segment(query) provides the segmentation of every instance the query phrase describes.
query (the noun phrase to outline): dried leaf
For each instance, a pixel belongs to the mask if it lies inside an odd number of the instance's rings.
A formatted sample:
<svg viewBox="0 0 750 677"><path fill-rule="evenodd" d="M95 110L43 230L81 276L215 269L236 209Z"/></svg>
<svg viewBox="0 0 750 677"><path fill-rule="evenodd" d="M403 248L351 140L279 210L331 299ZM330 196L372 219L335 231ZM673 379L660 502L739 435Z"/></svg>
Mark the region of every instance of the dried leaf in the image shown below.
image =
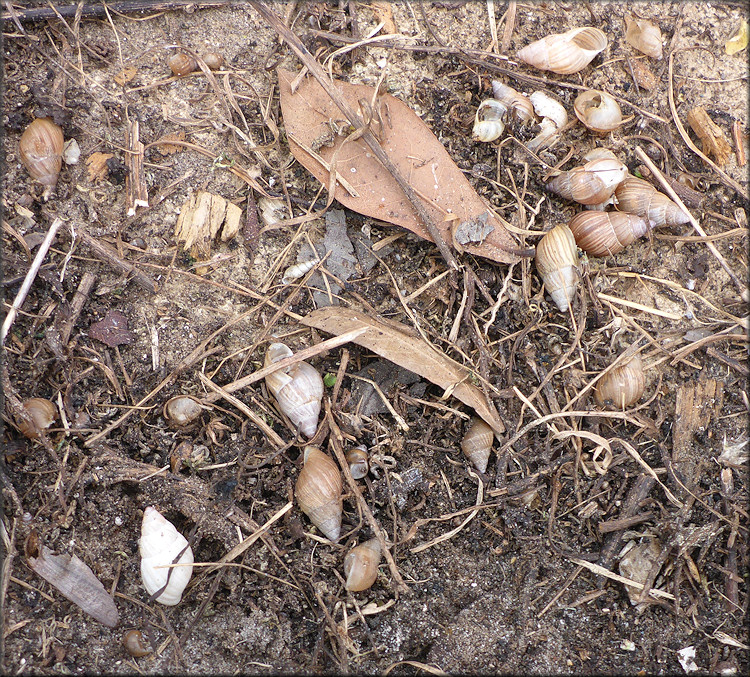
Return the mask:
<svg viewBox="0 0 750 677"><path fill-rule="evenodd" d="M714 155L717 165L723 168L732 152L732 149L723 131L713 122L703 107L696 107L688 112L687 119L691 127L701 141L702 141L703 151L706 155Z"/></svg>
<svg viewBox="0 0 750 677"><path fill-rule="evenodd" d="M133 80L133 79L137 73L137 67L127 67L118 72L114 77L116 83L121 86Z"/></svg>
<svg viewBox="0 0 750 677"><path fill-rule="evenodd" d="M365 332L352 341L358 344L441 387L472 408L498 434L504 433L505 428L501 419L488 405L484 393L470 382L471 374L469 370L425 343L421 338L414 336L406 326L395 322L384 323L352 309L335 306L331 306L313 311L301 319L302 323L338 336L352 330L364 328Z"/></svg>
<svg viewBox="0 0 750 677"><path fill-rule="evenodd" d="M644 89L649 90L653 89L657 82L656 77L644 60L634 59L631 63L634 78L639 86Z"/></svg>
<svg viewBox="0 0 750 677"><path fill-rule="evenodd" d="M175 144L169 142L172 141L184 141L186 137L185 132L178 132L164 135L154 143L154 146L160 154L165 155L172 154L183 151L185 147Z"/></svg>
<svg viewBox="0 0 750 677"><path fill-rule="evenodd" d="M109 169L106 161L114 157L112 154L103 153L99 152L95 152L87 158L86 163L88 170L88 180L91 182L95 182L106 179L109 173Z"/></svg>
<svg viewBox="0 0 750 677"><path fill-rule="evenodd" d="M128 330L128 321L126 316L121 312L117 310L108 310L104 319L98 322L91 324L89 328L89 336L102 342L111 347L132 343L136 335L132 332Z"/></svg>
<svg viewBox="0 0 750 677"><path fill-rule="evenodd" d="M743 20L738 30L725 44L725 50L728 55L732 55L745 49L748 44L748 20Z"/></svg>
<svg viewBox="0 0 750 677"><path fill-rule="evenodd" d="M373 123L373 131L381 133L381 147L420 196L446 242L451 242L451 222L472 220L487 211L487 207L437 138L415 113L401 101L384 93L379 99L381 124ZM329 171L314 156L322 158L328 167L336 150L342 146L351 129L340 110L315 78L307 78L293 94L290 86L296 74L278 68L281 105L290 148L296 159L324 185L329 186ZM335 197L339 202L352 210L408 229L425 239L432 239L396 181L374 156L364 141L359 139L345 143L336 156L336 171L348 184L337 182ZM503 263L515 262L517 245L497 216L490 213L488 223L495 228L483 242L468 245L464 248L470 253ZM357 109L360 100L371 102L374 91L372 87L336 82L339 90L353 108Z"/></svg>

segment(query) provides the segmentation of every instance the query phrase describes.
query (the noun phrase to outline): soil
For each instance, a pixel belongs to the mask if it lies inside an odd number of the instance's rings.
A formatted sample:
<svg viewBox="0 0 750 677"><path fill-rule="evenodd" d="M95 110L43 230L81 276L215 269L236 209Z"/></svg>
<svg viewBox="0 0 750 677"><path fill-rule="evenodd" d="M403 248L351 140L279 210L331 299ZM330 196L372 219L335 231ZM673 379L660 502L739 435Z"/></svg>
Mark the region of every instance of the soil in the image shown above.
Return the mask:
<svg viewBox="0 0 750 677"><path fill-rule="evenodd" d="M153 504L191 540L196 562L216 562L292 501L302 448L260 381L234 394L289 445L283 452L233 404L211 398L200 374L223 386L260 368L269 341L283 341L296 352L330 337L298 322L323 296L280 281L301 248L324 239L325 218L258 231L253 225L259 194L227 167L243 167L266 192L290 200L295 218L325 205L325 189L291 157L279 108L275 66L298 71L301 62L247 3L206 9L185 9L4 24L4 123L3 262L5 309L11 303L53 218L65 221L7 337L4 354L3 588L3 673L415 673L420 672L681 674L691 669L680 652L693 646L698 671L725 674L748 673L747 602L747 308L740 291L690 224L660 228L610 258L583 258L581 284L570 314L559 312L545 293L531 258L510 266L467 255L458 256L488 290L492 303L462 274L435 279L447 269L435 245L393 226L346 211L348 234L368 233L372 245L399 233L368 272L362 267L337 293L342 305L419 328L438 349L482 377L507 429L481 479L459 450L472 410L424 379L382 375L384 396L409 429L399 428L391 411L359 408L355 375L381 374L379 357L354 344L317 354L309 362L328 378L325 396L346 447L367 445L374 470L357 486L389 540L405 592L384 560L372 588L351 594L343 588L343 558L351 546L374 536L345 482L343 536L337 545L322 537L296 504L220 573L197 568L179 606L151 603L140 578L138 541L144 508ZM420 114L482 196L513 226L521 250L581 208L545 190L547 170L563 162L571 169L592 146L609 146L633 173L643 164L634 150L641 146L666 175L687 181L701 199L689 207L738 278L747 279L747 206L741 194L689 148L672 119L669 89L688 138L687 111L701 105L733 145L734 122L747 140L747 51L727 56L723 46L747 17L743 3L518 3L506 62L486 55L492 41L487 2L355 3L358 35L367 35L383 20L415 45L455 49L411 51L373 43L332 59L335 78L375 86L387 61L386 88ZM498 142L483 144L470 139L474 113L495 77L525 93L545 88L573 115L574 85L606 89L623 100L624 126L598 137L576 122L537 159L520 148L535 130L512 127ZM114 629L97 622L32 571L24 548L31 534L53 552L78 555L113 595L121 618ZM213 242L208 264L178 247L173 233L182 205L199 189L220 195L243 209L241 232L228 242ZM46 203L19 161L18 140L33 117L50 116L81 148L79 163L64 165L53 197ZM512 58L529 41L580 25L598 26L610 37L606 50L577 75L545 74ZM620 416L602 417L586 385L634 343L640 348L645 368L645 395ZM272 4L320 61L345 44L312 33L312 29L352 36L347 2ZM149 205L128 217L124 170L127 124L135 118L144 145L176 132L214 154L152 146L144 152ZM664 594L635 606L617 575L625 547L658 543L652 584ZM48 446L18 433L14 398L46 398L62 405L66 417L48 430ZM227 63L212 85L201 71L174 79L165 63L177 44L200 54L219 51ZM643 58L625 42L625 16L657 22L664 36L664 59ZM198 421L179 429L165 421L162 404L181 393L205 403ZM151 292L83 242L78 227L156 283ZM124 314L128 330L119 346L106 345L93 327L112 310ZM134 627L154 643L149 655L133 658L122 646L123 634ZM96 152L113 155L106 178L91 179L86 161ZM732 151L723 169L747 193L747 169ZM86 272L96 278L71 326L74 296ZM632 64L654 76L653 89L635 88ZM503 40L505 3L494 3L498 40ZM182 442L192 444L180 468L170 464ZM590 413L539 420L566 408ZM326 425L316 442L331 454ZM136 74L122 85L115 78L129 66ZM456 49L486 50L472 61Z"/></svg>

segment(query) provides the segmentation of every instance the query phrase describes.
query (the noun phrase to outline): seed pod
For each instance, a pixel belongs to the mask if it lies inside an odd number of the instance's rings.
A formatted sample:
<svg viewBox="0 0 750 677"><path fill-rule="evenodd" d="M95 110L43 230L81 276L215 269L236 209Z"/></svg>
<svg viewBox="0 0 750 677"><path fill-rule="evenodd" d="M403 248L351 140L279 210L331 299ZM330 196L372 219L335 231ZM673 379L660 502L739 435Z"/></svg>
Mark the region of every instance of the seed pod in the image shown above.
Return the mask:
<svg viewBox="0 0 750 677"><path fill-rule="evenodd" d="M472 139L484 142L490 142L495 140L501 136L505 128L503 119L507 111L507 107L502 103L494 99L487 99L481 103L476 112L472 135Z"/></svg>
<svg viewBox="0 0 750 677"><path fill-rule="evenodd" d="M317 369L303 361L268 375L265 379L268 389L275 398L282 412L306 437L311 438L317 430L319 416L324 389L323 381ZM292 351L283 343L271 343L267 349L264 367L293 355Z"/></svg>
<svg viewBox="0 0 750 677"><path fill-rule="evenodd" d="M218 70L222 68L225 62L223 57L221 54L214 52L209 52L204 55L203 59L207 67L211 70Z"/></svg>
<svg viewBox="0 0 750 677"><path fill-rule="evenodd" d="M57 182L61 168L64 139L62 129L49 118L37 118L25 130L19 141L19 157L33 180L45 186L43 196L45 200L51 194Z"/></svg>
<svg viewBox="0 0 750 677"><path fill-rule="evenodd" d="M616 188L626 177L628 173L627 167L615 158L603 157L589 161L584 165L562 173L547 183L547 188L562 197L587 205L598 205L609 200Z"/></svg>
<svg viewBox="0 0 750 677"><path fill-rule="evenodd" d="M689 222L690 218L679 206L645 180L636 177L630 176L617 187L615 194L618 203L617 208L621 211L637 215L648 221L650 228L667 225L676 225Z"/></svg>
<svg viewBox="0 0 750 677"><path fill-rule="evenodd" d="M662 35L659 26L650 21L625 17L626 29L625 41L639 51L647 55L656 59L662 59Z"/></svg>
<svg viewBox="0 0 750 677"><path fill-rule="evenodd" d="M362 479L367 475L369 470L368 459L368 453L366 445L358 445L347 452L346 457L347 462L349 465L350 471L354 479Z"/></svg>
<svg viewBox="0 0 750 677"><path fill-rule="evenodd" d="M373 538L355 547L344 557L344 572L346 579L345 588L350 591L355 592L366 590L372 586L376 579L381 556L381 547L378 538Z"/></svg>
<svg viewBox="0 0 750 677"><path fill-rule="evenodd" d="M554 34L531 43L519 51L517 56L521 60L541 70L548 70L558 74L570 74L577 73L590 63L593 58L607 47L607 37L601 30L591 27L583 27L573 29L561 34Z"/></svg>
<svg viewBox="0 0 750 677"><path fill-rule="evenodd" d="M610 405L614 408L622 410L639 400L644 392L645 382L642 360L638 353L633 358L624 364L617 367L606 374L598 381L594 395L596 402L601 406Z"/></svg>
<svg viewBox="0 0 750 677"><path fill-rule="evenodd" d="M527 95L521 93L499 81L493 79L492 86L494 99L498 101L522 124L530 121L534 119L534 110L533 105Z"/></svg>
<svg viewBox="0 0 750 677"><path fill-rule="evenodd" d="M198 66L196 60L191 56L185 53L179 52L170 57L168 60L168 65L175 76L182 76L198 70Z"/></svg>
<svg viewBox="0 0 750 677"><path fill-rule="evenodd" d="M649 229L648 224L638 216L623 212L611 212L587 211L575 215L568 224L579 247L592 256L599 257L616 254L626 246L647 233Z"/></svg>
<svg viewBox="0 0 750 677"><path fill-rule="evenodd" d="M559 130L567 124L568 118L566 110L560 103L544 92L536 91L531 94L529 98L537 115L542 118L540 125L540 132L525 145L532 151L542 150L551 144L555 139Z"/></svg>
<svg viewBox="0 0 750 677"><path fill-rule="evenodd" d="M304 450L304 466L301 471L295 486L295 496L300 508L325 536L335 543L338 539L340 534L342 514L342 479L337 465L330 457L314 446L307 446Z"/></svg>
<svg viewBox="0 0 750 677"><path fill-rule="evenodd" d="M197 419L200 416L202 409L200 402L194 397L187 395L180 395L171 398L166 402L163 408L163 416L172 426L179 427L185 426Z"/></svg>
<svg viewBox="0 0 750 677"><path fill-rule="evenodd" d="M536 247L536 267L544 283L545 287L560 311L565 312L568 308L577 288L579 279L577 246L573 234L567 225L558 225L545 234Z"/></svg>
<svg viewBox="0 0 750 677"><path fill-rule="evenodd" d="M150 596L164 588L155 601L168 606L177 605L181 600L182 594L192 575L193 552L188 542L176 528L153 507L149 505L144 512L139 543L141 562L140 566L142 581ZM169 568L173 563L189 565Z"/></svg>
<svg viewBox="0 0 750 677"><path fill-rule="evenodd" d="M596 132L605 133L613 130L620 126L623 121L621 109L614 98L605 92L597 90L589 90L579 94L574 103L574 110L576 115L586 127Z"/></svg>
<svg viewBox="0 0 750 677"><path fill-rule="evenodd" d="M33 424L29 424L25 421L19 419L17 424L18 428L23 435L31 439L35 439L39 437L39 432L45 430L53 424L57 417L57 409L53 402L43 398L31 398L24 401L23 406L26 412L30 415L33 420Z"/></svg>
<svg viewBox="0 0 750 677"><path fill-rule="evenodd" d="M492 428L480 418L474 417L461 442L461 447L464 454L481 473L485 473L487 468L489 458L494 438L494 434Z"/></svg>
<svg viewBox="0 0 750 677"><path fill-rule="evenodd" d="M132 629L124 633L122 639L123 646L130 655L134 657L142 657L147 655L152 652L144 637L140 630Z"/></svg>

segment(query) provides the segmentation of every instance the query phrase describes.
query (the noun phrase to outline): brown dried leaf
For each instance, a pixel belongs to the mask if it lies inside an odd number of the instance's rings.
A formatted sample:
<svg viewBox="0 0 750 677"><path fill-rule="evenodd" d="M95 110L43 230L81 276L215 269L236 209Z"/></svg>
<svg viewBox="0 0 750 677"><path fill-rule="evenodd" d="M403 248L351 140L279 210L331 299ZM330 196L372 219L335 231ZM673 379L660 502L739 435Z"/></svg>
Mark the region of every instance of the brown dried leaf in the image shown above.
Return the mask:
<svg viewBox="0 0 750 677"><path fill-rule="evenodd" d="M489 407L482 391L471 384L471 374L469 370L427 344L420 338L413 335L407 326L394 322L384 323L352 309L335 306L329 306L313 311L299 321L304 324L338 336L350 331L365 328L365 332L352 341L439 386L475 410L478 415L499 435L505 431L504 424L495 411Z"/></svg>
<svg viewBox="0 0 750 677"><path fill-rule="evenodd" d="M654 88L657 81L655 75L644 61L639 59L632 59L631 64L634 77L638 85L643 89L650 90Z"/></svg>
<svg viewBox="0 0 750 677"><path fill-rule="evenodd" d="M95 152L87 158L85 162L88 168L88 180L91 182L95 182L106 179L109 173L109 169L107 164L107 160L111 159L114 155L100 152Z"/></svg>
<svg viewBox="0 0 750 677"><path fill-rule="evenodd" d="M451 222L472 220L487 211L487 207L437 138L415 113L401 101L386 93L379 97L382 125L373 125L373 131L380 131L382 148L420 196L446 242L451 243ZM351 128L341 112L316 79L309 77L292 93L291 86L296 74L278 68L281 105L290 148L295 158L325 186L329 186L329 172L300 143L320 156L329 164L336 150L341 147ZM432 239L396 181L374 156L364 140L346 142L336 157L336 169L355 192L355 197L339 182L334 196L344 206L371 217L407 228L423 238ZM503 263L515 262L517 245L506 230L502 220L490 213L487 222L494 228L483 242L469 244L464 248L470 253ZM374 91L372 87L336 81L336 85L355 111L361 100L371 102Z"/></svg>
<svg viewBox="0 0 750 677"><path fill-rule="evenodd" d="M114 347L125 344L130 344L135 338L135 334L128 330L128 321L126 316L121 312L117 310L108 310L104 319L91 325L88 332L91 337L104 343L110 347Z"/></svg>
<svg viewBox="0 0 750 677"><path fill-rule="evenodd" d="M184 147L176 144L168 143L171 141L184 141L186 137L185 132L178 132L164 135L154 143L154 146L160 154L165 155L172 154L183 151Z"/></svg>
<svg viewBox="0 0 750 677"><path fill-rule="evenodd" d="M697 107L688 112L687 118L688 122L693 130L702 142L702 149L705 154L714 156L717 164L721 167L725 165L732 151L732 149L724 133L711 119L703 107Z"/></svg>
<svg viewBox="0 0 750 677"><path fill-rule="evenodd" d="M115 82L119 85L123 85L133 80L133 79L137 73L137 67L127 67L117 73L114 77Z"/></svg>

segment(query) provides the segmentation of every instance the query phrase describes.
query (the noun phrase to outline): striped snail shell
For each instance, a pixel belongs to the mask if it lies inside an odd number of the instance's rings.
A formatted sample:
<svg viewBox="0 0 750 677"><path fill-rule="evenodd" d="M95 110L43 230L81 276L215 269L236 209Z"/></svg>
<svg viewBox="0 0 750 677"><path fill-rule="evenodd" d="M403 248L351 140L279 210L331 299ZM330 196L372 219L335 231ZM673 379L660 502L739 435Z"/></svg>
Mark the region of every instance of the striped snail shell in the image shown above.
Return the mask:
<svg viewBox="0 0 750 677"><path fill-rule="evenodd" d="M567 124L568 118L567 112L561 103L542 91L535 91L529 97L535 112L542 119L539 133L525 145L532 151L542 150L551 144L557 136L559 130Z"/></svg>
<svg viewBox="0 0 750 677"><path fill-rule="evenodd" d="M350 469L351 474L354 479L362 479L369 473L368 452L366 445L359 445L346 452L346 459Z"/></svg>
<svg viewBox="0 0 750 677"><path fill-rule="evenodd" d="M605 92L598 90L589 90L580 94L574 101L574 111L579 120L589 129L596 132L606 133L615 129L623 123L622 113L619 105L613 97Z"/></svg>
<svg viewBox="0 0 750 677"><path fill-rule="evenodd" d="M535 259L537 269L544 283L545 287L560 311L564 312L568 309L579 282L577 245L575 239L568 225L558 225L546 233L537 245Z"/></svg>
<svg viewBox="0 0 750 677"><path fill-rule="evenodd" d="M562 173L546 184L548 189L566 199L570 199L585 205L597 205L609 200L617 187L626 177L628 173L627 167L616 158L602 157L591 160L584 165Z"/></svg>
<svg viewBox="0 0 750 677"><path fill-rule="evenodd" d="M168 60L168 66L175 76L182 76L198 70L198 66L197 61L191 56L183 52L179 52L172 55Z"/></svg>
<svg viewBox="0 0 750 677"><path fill-rule="evenodd" d="M23 408L32 420L31 424L19 418L17 422L17 426L20 432L25 436L31 439L35 439L39 437L40 431L44 431L54 423L57 417L57 409L52 401L42 398L31 398L23 401Z"/></svg>
<svg viewBox="0 0 750 677"><path fill-rule="evenodd" d="M295 486L295 496L300 508L323 534L335 543L340 535L342 515L342 480L338 466L331 458L316 447L306 446L303 453L304 464Z"/></svg>
<svg viewBox="0 0 750 677"><path fill-rule="evenodd" d="M658 59L662 59L662 34L659 26L651 21L625 17L626 29L626 33L625 38L627 43L648 56Z"/></svg>
<svg viewBox="0 0 750 677"><path fill-rule="evenodd" d="M534 119L534 110L533 105L527 95L521 93L499 81L493 79L492 86L494 99L498 101L505 106L516 119L522 123L528 122Z"/></svg>
<svg viewBox="0 0 750 677"><path fill-rule="evenodd" d="M597 384L594 394L596 402L601 406L610 405L614 408L622 410L639 400L644 392L645 382L642 360L638 353L631 360L613 369L602 377Z"/></svg>
<svg viewBox="0 0 750 677"><path fill-rule="evenodd" d="M486 471L491 450L494 439L494 433L491 427L480 418L474 417L461 442L461 447L464 454L481 473L485 473Z"/></svg>
<svg viewBox="0 0 750 677"><path fill-rule="evenodd" d="M607 47L607 36L601 30L591 27L582 27L569 30L564 33L551 35L531 43L519 51L517 55L519 59L541 70L548 70L558 74L570 74L577 73L590 63L595 56Z"/></svg>
<svg viewBox="0 0 750 677"><path fill-rule="evenodd" d="M586 211L575 215L568 224L578 246L592 256L599 257L616 254L628 245L648 232L650 226L639 216L623 212Z"/></svg>
<svg viewBox="0 0 750 677"><path fill-rule="evenodd" d="M494 99L487 99L480 104L475 114L475 119L472 134L473 139L484 142L490 142L495 140L501 136L505 129L505 125L503 119L508 109L508 107L501 102Z"/></svg>
<svg viewBox="0 0 750 677"><path fill-rule="evenodd" d="M64 142L63 130L49 118L37 118L26 128L19 141L19 156L24 166L33 180L45 186L43 197L47 199L57 182L61 168Z"/></svg>
<svg viewBox="0 0 750 677"><path fill-rule="evenodd" d="M689 222L690 218L677 204L655 188L647 181L630 175L616 189L617 208L622 211L637 215L647 220L651 228L666 225L676 225Z"/></svg>
<svg viewBox="0 0 750 677"><path fill-rule="evenodd" d="M381 556L381 547L378 538L373 538L355 547L344 557L344 572L346 579L345 586L347 590L354 592L366 590L372 586L376 579Z"/></svg>

